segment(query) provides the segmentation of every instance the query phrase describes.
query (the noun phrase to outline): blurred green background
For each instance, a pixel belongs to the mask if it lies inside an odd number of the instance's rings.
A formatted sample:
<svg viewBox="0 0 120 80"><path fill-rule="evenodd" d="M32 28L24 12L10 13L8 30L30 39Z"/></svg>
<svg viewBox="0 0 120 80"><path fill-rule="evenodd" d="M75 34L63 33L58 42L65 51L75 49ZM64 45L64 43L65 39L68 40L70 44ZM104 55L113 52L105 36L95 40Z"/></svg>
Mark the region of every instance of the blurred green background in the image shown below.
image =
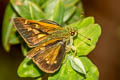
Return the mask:
<svg viewBox="0 0 120 80"><path fill-rule="evenodd" d="M85 15L88 16L94 16L97 23L99 23L102 27L102 35L96 47L97 48L93 50L89 56L94 63L98 66L100 73L100 80L120 80L119 76L120 74L120 63L119 59L120 55L120 9L119 11L120 4L119 6L120 1L118 0L82 0L84 9L85 11ZM20 45L15 46L17 45L11 47L11 49L9 53L5 52L2 45L1 39L0 40L0 80L25 80L27 79L19 78L17 75L17 68L24 57L22 55L20 49L21 51ZM7 5L9 0L0 0L0 28L2 28L2 22L4 13L6 6ZM0 32L0 37L1 37L1 33ZM28 80L30 80L29 78Z"/></svg>

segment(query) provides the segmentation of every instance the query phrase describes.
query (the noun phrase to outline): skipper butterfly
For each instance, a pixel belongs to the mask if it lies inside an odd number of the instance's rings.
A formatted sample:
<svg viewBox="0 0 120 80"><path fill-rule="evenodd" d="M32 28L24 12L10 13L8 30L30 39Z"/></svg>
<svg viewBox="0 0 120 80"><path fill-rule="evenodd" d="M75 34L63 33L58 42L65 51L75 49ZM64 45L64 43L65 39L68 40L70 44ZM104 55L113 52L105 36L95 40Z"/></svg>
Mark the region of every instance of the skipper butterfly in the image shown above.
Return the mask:
<svg viewBox="0 0 120 80"><path fill-rule="evenodd" d="M72 46L73 40L73 36L74 38L77 34L77 30L75 28L65 27L61 27L60 25L53 21L47 20L33 21L35 20L29 20L22 18L14 18L14 20L15 26L17 30L29 47L32 48L29 52L28 51L27 57L32 59L35 64L43 71L47 73L52 73L56 72L59 68L63 58L66 52L71 50L71 48L76 49Z"/></svg>

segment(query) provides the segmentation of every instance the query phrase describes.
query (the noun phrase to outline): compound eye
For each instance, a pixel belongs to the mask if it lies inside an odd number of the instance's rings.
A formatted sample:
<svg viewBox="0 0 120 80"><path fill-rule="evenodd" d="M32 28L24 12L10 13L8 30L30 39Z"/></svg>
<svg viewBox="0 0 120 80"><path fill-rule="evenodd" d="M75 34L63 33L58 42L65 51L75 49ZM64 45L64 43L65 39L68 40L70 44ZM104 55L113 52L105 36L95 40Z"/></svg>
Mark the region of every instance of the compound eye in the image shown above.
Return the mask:
<svg viewBox="0 0 120 80"><path fill-rule="evenodd" d="M75 34L75 32L71 32L71 36L74 36Z"/></svg>

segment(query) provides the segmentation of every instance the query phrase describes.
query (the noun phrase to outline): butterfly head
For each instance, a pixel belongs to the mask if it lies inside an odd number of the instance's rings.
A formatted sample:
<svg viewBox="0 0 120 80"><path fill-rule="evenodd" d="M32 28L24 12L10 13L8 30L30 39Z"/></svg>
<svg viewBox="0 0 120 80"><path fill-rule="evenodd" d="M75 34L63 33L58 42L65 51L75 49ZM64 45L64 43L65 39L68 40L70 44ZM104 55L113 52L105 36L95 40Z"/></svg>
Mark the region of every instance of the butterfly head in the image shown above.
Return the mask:
<svg viewBox="0 0 120 80"><path fill-rule="evenodd" d="M70 31L70 35L73 37L77 36L78 32L77 29L73 28L71 28Z"/></svg>

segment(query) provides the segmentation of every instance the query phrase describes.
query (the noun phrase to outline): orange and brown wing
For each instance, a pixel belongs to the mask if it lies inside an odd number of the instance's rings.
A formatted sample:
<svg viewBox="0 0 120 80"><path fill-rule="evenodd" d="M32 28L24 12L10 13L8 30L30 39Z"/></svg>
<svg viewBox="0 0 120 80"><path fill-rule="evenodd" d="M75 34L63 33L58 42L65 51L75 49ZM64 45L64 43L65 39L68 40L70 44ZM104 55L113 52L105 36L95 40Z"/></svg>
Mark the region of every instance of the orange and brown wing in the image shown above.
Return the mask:
<svg viewBox="0 0 120 80"><path fill-rule="evenodd" d="M14 19L15 25L15 26L17 30L23 38L28 45L30 47L34 47L39 44L44 40L48 38L46 37L51 34L57 30L62 29L58 24L52 21L48 20L35 21L31 20L27 20L23 18L16 18Z"/></svg>
<svg viewBox="0 0 120 80"><path fill-rule="evenodd" d="M27 57L32 58L33 62L34 60L34 64L35 62L39 68L43 71L47 73L52 73L56 72L59 68L63 57L64 57L65 51L65 43L61 42L63 41L56 40L56 41L47 45L43 47L42 46L38 46L30 51L27 56ZM34 55L30 56L32 55L28 55L31 54L31 51L33 53L34 51Z"/></svg>

